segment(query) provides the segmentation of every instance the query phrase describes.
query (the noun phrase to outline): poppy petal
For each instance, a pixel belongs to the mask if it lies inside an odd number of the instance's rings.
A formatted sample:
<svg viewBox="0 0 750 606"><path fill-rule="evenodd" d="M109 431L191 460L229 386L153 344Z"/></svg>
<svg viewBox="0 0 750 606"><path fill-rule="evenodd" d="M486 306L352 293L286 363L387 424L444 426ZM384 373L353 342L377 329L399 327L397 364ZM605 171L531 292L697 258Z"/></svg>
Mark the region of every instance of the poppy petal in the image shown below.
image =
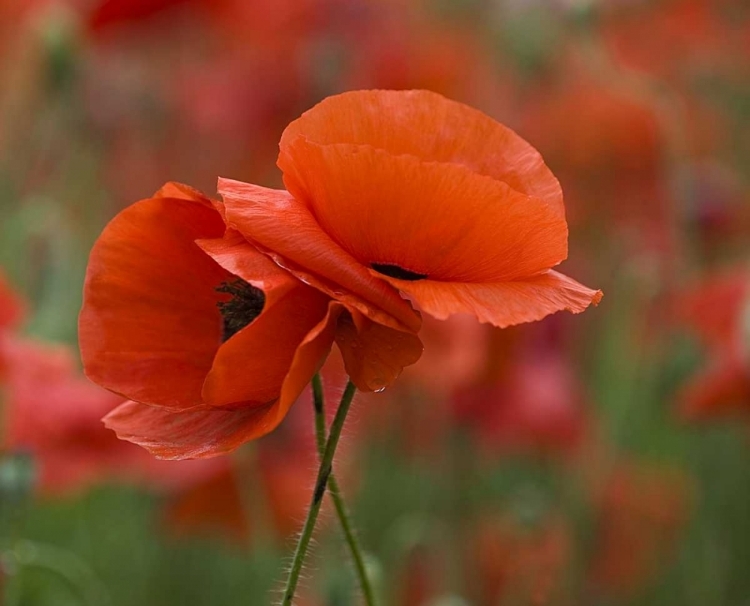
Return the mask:
<svg viewBox="0 0 750 606"><path fill-rule="evenodd" d="M308 205L323 231L363 265L392 265L437 280L453 282L504 282L539 273L556 265L566 258L568 233L565 219L548 202L521 194L504 183L476 173L461 165L423 161L408 154L397 156L367 145L318 145L299 138L288 145L288 150L305 160L293 165L284 177L290 192Z"/></svg>
<svg viewBox="0 0 750 606"><path fill-rule="evenodd" d="M305 113L286 128L280 142L279 166L285 174L291 164L303 164L306 160L290 149L290 143L300 136L322 145L344 143L373 146L394 155L408 154L425 160L464 165L473 172L504 182L518 192L545 200L564 216L563 196L559 183L536 150L513 131L478 110L429 91L421 90L399 91L367 90L349 92L329 97Z"/></svg>
<svg viewBox="0 0 750 606"><path fill-rule="evenodd" d="M195 240L201 238L216 238L224 232L225 226L220 216L205 198L196 201L170 198L152 198L134 204L117 215L108 225L92 249L84 289L84 302L79 321L80 349L86 373L93 381L125 397L174 409L182 409L200 405L202 385L221 340L222 323L214 287L232 277L197 246Z"/></svg>
<svg viewBox="0 0 750 606"><path fill-rule="evenodd" d="M168 198L192 201L203 205L209 208L214 208L214 201L211 200L198 190L188 185L177 182L166 182L151 198Z"/></svg>
<svg viewBox="0 0 750 606"><path fill-rule="evenodd" d="M309 384L314 374L318 372L330 352L333 343L336 324L339 314L338 305L334 302L330 302L326 316L310 331L297 348L292 362L281 389L281 394L277 406L278 423L285 417L291 406Z"/></svg>
<svg viewBox="0 0 750 606"><path fill-rule="evenodd" d="M308 333L327 316L329 298L319 291L303 284L287 274L297 284L271 305L266 304L261 314L248 325L220 346L203 387L203 398L209 405L226 407L245 406L249 404L264 405L277 399L298 348ZM304 381L309 381L314 371Z"/></svg>
<svg viewBox="0 0 750 606"><path fill-rule="evenodd" d="M288 272L282 269L267 256L259 251L238 232L228 228L223 238L199 240L195 243L223 268L264 292L265 298L264 310L270 308L277 300L285 295L292 289L300 285L300 281Z"/></svg>
<svg viewBox="0 0 750 606"><path fill-rule="evenodd" d="M424 312L438 319L442 320L455 313L468 313L476 316L479 320L502 328L521 323L539 320L552 313L563 310L579 314L591 304L598 305L603 293L585 287L567 276L551 270L535 276L517 281L490 283L451 283L428 280L408 281L386 277L394 286L411 297Z"/></svg>
<svg viewBox="0 0 750 606"><path fill-rule="evenodd" d="M395 290L382 280L373 276L360 264L323 232L307 208L293 199L287 192L226 179L219 179L219 192L224 198L227 222L269 254L280 265L304 281L370 317L377 322L399 328L404 326L417 331L421 322L407 301L403 300Z"/></svg>
<svg viewBox="0 0 750 606"><path fill-rule="evenodd" d="M348 314L339 317L336 333L336 342L341 352L347 373L360 391L380 391L392 383L401 373L404 367L415 363L421 357L423 346L419 338L413 333L401 331L373 322L368 318L355 312L355 318Z"/></svg>
<svg viewBox="0 0 750 606"><path fill-rule="evenodd" d="M231 409L215 408L207 409L197 409L175 412L134 402L127 402L118 407L104 418L105 425L116 432L119 438L143 446L158 458L169 459L206 458L229 453L248 441L262 436L272 431L278 426L321 365L332 345L336 314L332 312L334 306L330 306L325 318L309 332L298 346L281 388L281 394L276 402L263 406L247 406Z"/></svg>
<svg viewBox="0 0 750 606"><path fill-rule="evenodd" d="M205 410L191 410L176 412L131 401L117 407L103 419L105 425L116 432L118 438L140 445L160 459L171 459L206 458L229 453L244 443L267 433L277 426L272 422L275 416L272 406L242 408L234 410L213 409Z"/></svg>

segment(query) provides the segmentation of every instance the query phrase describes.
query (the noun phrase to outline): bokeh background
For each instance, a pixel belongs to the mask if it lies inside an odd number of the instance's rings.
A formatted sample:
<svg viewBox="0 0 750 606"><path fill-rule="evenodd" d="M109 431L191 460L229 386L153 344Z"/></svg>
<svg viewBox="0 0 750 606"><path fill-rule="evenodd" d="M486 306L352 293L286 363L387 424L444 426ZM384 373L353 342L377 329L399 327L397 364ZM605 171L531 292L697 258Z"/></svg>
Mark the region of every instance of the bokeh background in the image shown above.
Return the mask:
<svg viewBox="0 0 750 606"><path fill-rule="evenodd" d="M741 606L750 604L750 361L750 271L750 4L733 0L0 0L0 441L0 602L3 606L258 605L276 599L311 490L315 464L310 397L306 393L279 430L228 458L182 463L159 462L106 431L98 420L119 401L82 377L76 346L76 325L88 249L106 222L129 203L147 197L167 180L183 181L213 194L218 175L278 187L277 142L284 125L327 95L356 88L427 88L477 107L514 129L539 149L564 186L572 249L564 271L606 294L600 306L579 316L560 314L503 332L462 317L425 324L425 356L385 393L358 397L337 465L383 604L388 606L621 605ZM356 585L330 509L323 517L299 602L301 606L357 605ZM323 372L330 403L341 393L344 377L335 357Z"/></svg>

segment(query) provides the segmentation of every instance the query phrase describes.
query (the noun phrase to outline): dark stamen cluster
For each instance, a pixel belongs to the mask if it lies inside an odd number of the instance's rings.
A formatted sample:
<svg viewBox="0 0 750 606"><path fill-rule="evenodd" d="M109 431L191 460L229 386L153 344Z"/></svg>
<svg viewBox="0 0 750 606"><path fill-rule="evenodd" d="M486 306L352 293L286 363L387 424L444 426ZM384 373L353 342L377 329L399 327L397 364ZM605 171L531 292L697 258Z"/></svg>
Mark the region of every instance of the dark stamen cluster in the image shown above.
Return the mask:
<svg viewBox="0 0 750 606"><path fill-rule="evenodd" d="M223 324L222 342L225 342L259 316L263 309L265 302L265 295L263 291L240 279L229 282L224 282L214 290L218 292L229 295L231 299L218 302L217 306L222 316Z"/></svg>
<svg viewBox="0 0 750 606"><path fill-rule="evenodd" d="M427 278L427 274L420 274L400 267L400 266L389 264L378 264L374 263L370 266L380 273L393 278L411 281L415 281Z"/></svg>

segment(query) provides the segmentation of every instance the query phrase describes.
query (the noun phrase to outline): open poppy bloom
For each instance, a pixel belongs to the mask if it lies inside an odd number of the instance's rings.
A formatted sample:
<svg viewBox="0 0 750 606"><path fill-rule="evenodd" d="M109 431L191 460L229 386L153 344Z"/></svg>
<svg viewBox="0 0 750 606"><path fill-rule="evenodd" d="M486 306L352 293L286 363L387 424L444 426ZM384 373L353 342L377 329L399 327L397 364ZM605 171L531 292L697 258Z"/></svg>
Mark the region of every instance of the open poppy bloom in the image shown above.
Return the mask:
<svg viewBox="0 0 750 606"><path fill-rule="evenodd" d="M418 360L422 346L416 335L397 332L347 312L344 306L292 276L225 226L222 215L208 198L186 186L168 183L157 195L127 208L111 222L93 248L89 264L80 319L80 345L86 373L93 381L131 400L115 409L104 422L122 438L140 444L161 458L190 458L219 455L276 428L322 363L336 338L353 380L364 390L373 376L386 385L396 377L403 366ZM377 353L387 347L387 355Z"/></svg>
<svg viewBox="0 0 750 606"><path fill-rule="evenodd" d="M419 329L419 323L401 294L408 296L425 312L441 320L460 311L500 327L536 320L559 310L582 311L602 295L551 269L567 257L567 228L560 186L535 149L507 128L478 111L429 91L355 91L327 98L289 125L281 137L279 163L288 191L272 190L223 178L218 190L224 199L227 223L296 276L377 322L396 328Z"/></svg>

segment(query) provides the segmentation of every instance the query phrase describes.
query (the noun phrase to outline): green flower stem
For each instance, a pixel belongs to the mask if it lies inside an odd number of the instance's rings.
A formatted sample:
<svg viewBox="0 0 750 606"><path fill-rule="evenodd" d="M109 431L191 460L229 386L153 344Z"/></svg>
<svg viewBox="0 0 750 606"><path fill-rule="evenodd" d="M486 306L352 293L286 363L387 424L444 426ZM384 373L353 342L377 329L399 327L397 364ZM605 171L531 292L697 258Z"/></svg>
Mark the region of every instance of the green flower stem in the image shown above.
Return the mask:
<svg viewBox="0 0 750 606"><path fill-rule="evenodd" d="M283 596L282 606L292 606L294 597L306 554L314 529L331 473L334 455L340 438L344 423L352 402L356 389L353 383L348 382L332 425L323 455L321 459L311 503L295 552Z"/></svg>
<svg viewBox="0 0 750 606"><path fill-rule="evenodd" d="M375 606L374 593L366 571L362 550L350 519L342 494L335 476L331 473L328 484L328 491L333 501L341 527L352 557L366 606ZM313 378L312 383L314 402L317 447L320 457L324 456L326 444L326 430L324 409L325 405L322 381L320 375L316 374Z"/></svg>

